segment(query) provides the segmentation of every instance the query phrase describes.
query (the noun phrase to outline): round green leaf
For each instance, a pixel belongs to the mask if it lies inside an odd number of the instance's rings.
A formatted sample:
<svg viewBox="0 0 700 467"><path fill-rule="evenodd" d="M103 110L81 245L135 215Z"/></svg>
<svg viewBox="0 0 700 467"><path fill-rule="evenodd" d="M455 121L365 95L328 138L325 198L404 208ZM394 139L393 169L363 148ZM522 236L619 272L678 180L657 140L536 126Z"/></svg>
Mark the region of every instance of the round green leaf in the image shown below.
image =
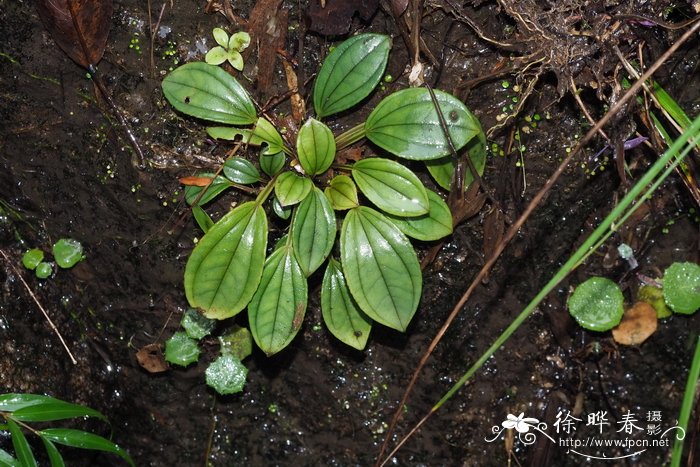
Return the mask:
<svg viewBox="0 0 700 467"><path fill-rule="evenodd" d="M200 354L200 350L197 341L189 336L184 332L178 331L171 336L165 343L165 361L182 366L187 366L197 361Z"/></svg>
<svg viewBox="0 0 700 467"><path fill-rule="evenodd" d="M252 184L261 180L260 174L255 166L249 161L240 157L233 157L226 161L223 168L224 175L230 180L236 183L243 184Z"/></svg>
<svg viewBox="0 0 700 467"><path fill-rule="evenodd" d="M298 262L304 274L308 277L323 263L329 254L335 242L336 230L336 223L335 214L329 202L325 196L318 188L314 187L312 191L296 208L291 228L293 248Z"/></svg>
<svg viewBox="0 0 700 467"><path fill-rule="evenodd" d="M205 63L212 65L219 65L223 63L227 60L229 54L223 47L217 46L207 52L205 56Z"/></svg>
<svg viewBox="0 0 700 467"><path fill-rule="evenodd" d="M68 238L61 238L53 246L52 252L55 260L59 267L64 268L70 268L85 258L83 251L83 247L79 241Z"/></svg>
<svg viewBox="0 0 700 467"><path fill-rule="evenodd" d="M219 337L219 340L222 354L231 354L241 361L252 353L252 346L253 340L250 331L246 328L234 325L232 329L224 335Z"/></svg>
<svg viewBox="0 0 700 467"><path fill-rule="evenodd" d="M663 291L666 304L676 313L687 314L694 314L700 307L700 265L694 263L687 262L683 263L675 263L665 270L663 281Z"/></svg>
<svg viewBox="0 0 700 467"><path fill-rule="evenodd" d="M311 191L313 187L313 183L308 177L300 176L293 172L289 171L281 174L278 178L275 185L275 194L282 207L296 204L303 200Z"/></svg>
<svg viewBox="0 0 700 467"><path fill-rule="evenodd" d="M284 152L281 151L272 155L261 154L259 160L260 167L264 173L271 177L272 177L281 171L284 165L286 158Z"/></svg>
<svg viewBox="0 0 700 467"><path fill-rule="evenodd" d="M412 88L399 91L390 95L380 102L368 118L365 125L366 137L382 148L400 157L413 160L425 160L436 159L450 154L451 151L440 123L439 117L428 90L424 88ZM460 149L470 140L481 132L479 122L462 102L450 94L435 89L434 92L450 134L455 149Z"/></svg>
<svg viewBox="0 0 700 467"><path fill-rule="evenodd" d="M22 257L22 263L24 267L30 270L34 270L44 259L44 253L41 249L34 248L26 251Z"/></svg>
<svg viewBox="0 0 700 467"><path fill-rule="evenodd" d="M181 322L182 327L190 338L199 340L208 335L215 329L216 321L208 318L204 316L196 310L191 308L188 308L183 315Z"/></svg>
<svg viewBox="0 0 700 467"><path fill-rule="evenodd" d="M297 152L300 163L306 174L312 176L324 173L331 165L335 157L336 145L334 137L330 129L320 121L310 118L300 129L297 138Z"/></svg>
<svg viewBox="0 0 700 467"><path fill-rule="evenodd" d="M307 303L307 281L295 258L292 249L288 245L273 252L266 262L260 285L248 307L248 314L250 330L256 343L268 356L277 353L288 345L295 336L300 328L305 314Z"/></svg>
<svg viewBox="0 0 700 467"><path fill-rule="evenodd" d="M451 234L453 226L453 221L450 209L440 196L436 193L426 189L430 206L427 214L415 217L403 217L390 215L386 215L402 232L408 236L418 240L427 241L437 240Z"/></svg>
<svg viewBox="0 0 700 467"><path fill-rule="evenodd" d="M41 261L37 266L35 270L35 274L37 278L41 279L45 279L51 276L53 272L53 268L51 264L46 262Z"/></svg>
<svg viewBox="0 0 700 467"><path fill-rule="evenodd" d="M400 331L405 331L417 308L420 299L422 284L422 275L416 254L408 238L390 221L378 212L368 207L360 206L349 211L343 223L340 242L343 270L349 290L360 308L373 320Z"/></svg>
<svg viewBox="0 0 700 467"><path fill-rule="evenodd" d="M325 189L325 194L330 201L334 210L344 210L353 208L359 205L357 190L357 187L350 177L343 175L339 175L330 180L330 186Z"/></svg>
<svg viewBox="0 0 700 467"><path fill-rule="evenodd" d="M267 242L267 220L263 209L251 201L237 207L212 226L195 247L187 263L184 282L186 295L191 306L202 309L207 317L215 319L224 319L239 313L249 302L258 286L262 272Z"/></svg>
<svg viewBox="0 0 700 467"><path fill-rule="evenodd" d="M624 312L623 306L624 298L620 289L614 282L606 278L598 277L593 277L577 286L569 298L567 304L570 313L581 326L587 329L595 331L608 331L619 324Z"/></svg>
<svg viewBox="0 0 700 467"><path fill-rule="evenodd" d="M194 62L182 66L176 69L167 76L162 83L163 92L168 101L179 111L188 115L210 121L234 125L245 125L254 123L257 119L256 111L253 103L246 91L234 78L221 68L201 62Z"/></svg>
<svg viewBox="0 0 700 467"><path fill-rule="evenodd" d="M233 50L229 50L227 55L227 59L233 68L237 70L242 71L244 67L244 61L242 55L237 51Z"/></svg>
<svg viewBox="0 0 700 467"><path fill-rule="evenodd" d="M316 79L313 95L314 106L318 117L322 118L347 109L358 103L367 96L376 86L384 73L392 40L388 36L376 34L360 34L345 41L328 54Z"/></svg>
<svg viewBox="0 0 700 467"><path fill-rule="evenodd" d="M416 175L404 166L392 160L380 158L367 158L356 162L352 167L352 175L359 188L367 198L383 211L399 216L417 216L428 213L429 205L426 189Z"/></svg>
<svg viewBox="0 0 700 467"><path fill-rule="evenodd" d="M227 32L221 28L218 27L213 29L212 33L215 40L217 44L223 48L229 48L229 36Z"/></svg>
<svg viewBox="0 0 700 467"><path fill-rule="evenodd" d="M372 322L357 306L352 298L345 282L340 263L331 258L324 274L321 291L321 304L322 314L327 327L334 336L344 343L359 350L364 349L370 333Z"/></svg>
<svg viewBox="0 0 700 467"><path fill-rule="evenodd" d="M231 354L222 354L206 369L205 374L207 384L214 389L221 395L234 394L242 391L247 378L247 369L238 358Z"/></svg>
<svg viewBox="0 0 700 467"><path fill-rule="evenodd" d="M202 206L214 199L228 188L232 186L231 182L223 176L218 175L213 180L208 187L190 186L186 186L184 192L186 201L188 205L192 206L202 190L207 189L199 200L197 204ZM214 173L202 173L196 175L199 177L203 177L210 178L214 177Z"/></svg>
<svg viewBox="0 0 700 467"><path fill-rule="evenodd" d="M250 45L251 39L249 34L244 31L239 31L241 32L234 33L231 37L228 44L228 48L235 51L242 52Z"/></svg>
<svg viewBox="0 0 700 467"><path fill-rule="evenodd" d="M446 190L451 190L451 184L456 162L453 156L449 155L438 159L429 160L424 162L430 174L441 187ZM482 176L485 168L487 151L486 150L486 138L478 121L477 122L480 130L477 137L471 139L465 147L478 174ZM468 165L465 162L464 175L464 189L468 188L471 184L474 178Z"/></svg>

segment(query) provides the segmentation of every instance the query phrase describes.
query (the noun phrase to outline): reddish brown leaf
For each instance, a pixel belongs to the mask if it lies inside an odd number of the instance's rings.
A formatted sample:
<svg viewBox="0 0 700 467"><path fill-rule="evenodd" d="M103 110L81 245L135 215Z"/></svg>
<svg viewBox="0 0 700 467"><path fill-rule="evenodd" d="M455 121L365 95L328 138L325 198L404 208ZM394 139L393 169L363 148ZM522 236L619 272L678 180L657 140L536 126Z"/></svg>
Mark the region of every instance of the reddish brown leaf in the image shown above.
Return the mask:
<svg viewBox="0 0 700 467"><path fill-rule="evenodd" d="M166 371L169 367L164 358L161 348L158 344L147 344L136 352L136 357L139 364L146 370L151 373L157 373Z"/></svg>
<svg viewBox="0 0 700 467"><path fill-rule="evenodd" d="M111 24L111 18L113 10L112 0L38 0L37 5L37 10L46 29L60 48L73 60L84 68L97 64L103 56Z"/></svg>
<svg viewBox="0 0 700 467"><path fill-rule="evenodd" d="M183 177L179 179L179 182L184 185L189 186L205 187L211 184L214 178L208 177L186 176L188 177Z"/></svg>
<svg viewBox="0 0 700 467"><path fill-rule="evenodd" d="M625 311L624 315L620 324L612 330L613 337L616 342L624 345L640 345L657 330L657 315L656 311L650 304L641 301L636 303L633 307Z"/></svg>

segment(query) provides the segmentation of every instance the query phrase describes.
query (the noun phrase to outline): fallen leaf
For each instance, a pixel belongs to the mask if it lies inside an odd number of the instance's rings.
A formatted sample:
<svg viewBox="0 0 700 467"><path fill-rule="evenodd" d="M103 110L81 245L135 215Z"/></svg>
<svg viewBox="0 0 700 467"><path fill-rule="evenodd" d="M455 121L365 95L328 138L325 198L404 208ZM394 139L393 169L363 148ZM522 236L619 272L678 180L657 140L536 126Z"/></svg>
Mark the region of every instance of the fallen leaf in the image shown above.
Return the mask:
<svg viewBox="0 0 700 467"><path fill-rule="evenodd" d="M656 311L652 306L645 302L636 302L633 307L625 311L622 320L618 326L612 330L613 337L616 342L623 345L640 345L657 330L657 315Z"/></svg>
<svg viewBox="0 0 700 467"><path fill-rule="evenodd" d="M211 177L206 177L189 176L185 177L179 178L179 182L184 185L189 186L205 187L210 185L214 179Z"/></svg>
<svg viewBox="0 0 700 467"><path fill-rule="evenodd" d="M147 344L137 351L136 356L138 362L144 369L150 373L158 373L166 371L170 368L164 358L160 345L153 343L151 344Z"/></svg>

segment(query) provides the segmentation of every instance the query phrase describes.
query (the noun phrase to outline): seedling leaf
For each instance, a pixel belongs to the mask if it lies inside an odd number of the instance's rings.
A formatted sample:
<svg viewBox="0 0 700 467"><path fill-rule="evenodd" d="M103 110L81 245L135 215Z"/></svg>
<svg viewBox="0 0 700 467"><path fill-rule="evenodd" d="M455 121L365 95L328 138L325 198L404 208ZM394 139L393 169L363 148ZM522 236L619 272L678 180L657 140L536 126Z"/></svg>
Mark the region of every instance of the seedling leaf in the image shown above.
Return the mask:
<svg viewBox="0 0 700 467"><path fill-rule="evenodd" d="M29 250L25 252L22 258L22 263L26 269L33 270L43 261L44 257L44 252L39 249L35 248Z"/></svg>
<svg viewBox="0 0 700 467"><path fill-rule="evenodd" d="M171 363L185 367L195 362L199 359L200 351L197 341L190 337L185 332L179 331L171 336L165 343L165 360Z"/></svg>
<svg viewBox="0 0 700 467"><path fill-rule="evenodd" d="M199 340L208 335L213 331L216 325L216 321L208 318L204 316L195 309L189 308L185 312L181 321L181 326L189 337L193 339Z"/></svg>
<svg viewBox="0 0 700 467"><path fill-rule="evenodd" d="M390 221L378 212L368 207L361 206L348 211L342 227L340 245L343 270L348 287L359 307L373 320L400 331L405 331L417 308L420 298L422 283L422 277L416 253L406 236Z"/></svg>
<svg viewBox="0 0 700 467"><path fill-rule="evenodd" d="M191 306L202 309L208 318L224 319L239 313L250 301L259 283L262 272L267 241L267 220L263 208L251 201L237 207L227 214L210 229L199 242L189 258L185 271L185 292Z"/></svg>
<svg viewBox="0 0 700 467"><path fill-rule="evenodd" d="M253 124L257 119L256 111L253 103L246 91L232 76L219 67L201 62L194 62L182 66L171 72L162 82L162 86L165 97L176 109L184 114L210 121L234 125L242 125Z"/></svg>
<svg viewBox="0 0 700 467"><path fill-rule="evenodd" d="M234 325L232 329L224 335L219 337L219 341L221 346L221 354L231 354L241 361L247 357L252 353L252 346L253 340L250 331L246 328Z"/></svg>
<svg viewBox="0 0 700 467"><path fill-rule="evenodd" d="M428 213L429 205L426 189L416 175L404 166L392 160L380 158L367 158L356 162L352 167L352 174L357 185L364 195L380 209L390 214L398 216L417 216Z"/></svg>
<svg viewBox="0 0 700 467"><path fill-rule="evenodd" d="M329 202L325 196L318 188L314 187L312 191L296 208L291 228L293 247L297 260L306 277L310 276L325 260L329 254L335 241L336 233L336 223L335 214Z"/></svg>
<svg viewBox="0 0 700 467"><path fill-rule="evenodd" d="M684 314L694 314L700 307L700 265L694 263L687 262L683 263L675 263L665 270L663 281L663 287L665 302L674 312Z"/></svg>
<svg viewBox="0 0 700 467"><path fill-rule="evenodd" d="M80 261L84 259L82 244L76 240L68 238L61 238L53 245L52 252L55 260L59 267L64 268L71 268Z"/></svg>
<svg viewBox="0 0 700 467"><path fill-rule="evenodd" d="M619 324L624 312L623 306L624 298L617 284L608 279L601 277L593 277L578 285L569 298L567 303L570 313L581 326L587 329L595 331L608 331Z"/></svg>
<svg viewBox="0 0 700 467"><path fill-rule="evenodd" d="M399 91L383 99L369 116L365 124L366 137L382 148L400 157L413 160L426 160L437 159L450 154L451 150L443 131L436 109L428 90L424 88L412 88ZM446 122L455 149L460 149L470 140L482 132L478 121L463 103L455 97L435 89L434 93Z"/></svg>
<svg viewBox="0 0 700 467"><path fill-rule="evenodd" d="M229 353L220 355L206 370L205 375L207 384L222 395L234 394L242 391L246 381L248 369L232 354Z"/></svg>
<svg viewBox="0 0 700 467"><path fill-rule="evenodd" d="M313 99L317 117L322 118L343 111L358 103L370 94L379 82L384 72L392 42L388 36L376 34L360 34L345 41L328 54L318 74L314 88Z"/></svg>

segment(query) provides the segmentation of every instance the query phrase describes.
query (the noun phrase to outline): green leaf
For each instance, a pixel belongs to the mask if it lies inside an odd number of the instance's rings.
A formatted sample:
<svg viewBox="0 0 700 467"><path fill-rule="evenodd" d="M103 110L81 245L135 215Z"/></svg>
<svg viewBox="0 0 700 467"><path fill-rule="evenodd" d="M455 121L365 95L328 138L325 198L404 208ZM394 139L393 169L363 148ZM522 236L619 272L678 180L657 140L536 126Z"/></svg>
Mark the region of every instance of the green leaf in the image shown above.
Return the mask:
<svg viewBox="0 0 700 467"><path fill-rule="evenodd" d="M399 91L390 95L380 102L368 118L365 125L366 137L382 148L400 157L413 160L428 160L440 158L451 153L436 110L428 90L424 88L412 88ZM435 95L449 130L452 141L456 150L460 149L470 140L481 132L479 122L462 102L453 96L435 89Z"/></svg>
<svg viewBox="0 0 700 467"><path fill-rule="evenodd" d="M281 171L284 165L286 158L284 152L280 152L270 155L261 154L259 160L260 167L264 173L271 177L272 177Z"/></svg>
<svg viewBox="0 0 700 467"><path fill-rule="evenodd" d="M322 314L327 327L334 336L344 343L359 350L364 349L370 333L372 322L357 306L351 296L346 284L340 263L331 258L324 274L321 291L321 304Z"/></svg>
<svg viewBox="0 0 700 467"><path fill-rule="evenodd" d="M277 198L273 196L272 203L273 210L278 217L285 220L289 219L291 215L293 210L293 206L282 206Z"/></svg>
<svg viewBox="0 0 700 467"><path fill-rule="evenodd" d="M318 117L322 118L347 109L358 103L370 94L376 86L384 73L391 45L391 40L388 36L376 34L360 34L345 41L328 54L316 79L313 95L314 106Z"/></svg>
<svg viewBox="0 0 700 467"><path fill-rule="evenodd" d="M41 249L34 248L26 251L22 257L22 263L26 269L33 270L43 261L44 257L44 253Z"/></svg>
<svg viewBox="0 0 700 467"><path fill-rule="evenodd" d="M310 118L300 129L297 138L297 152L300 163L306 174L313 176L324 173L330 167L333 162L335 157L336 145L334 137L330 129L324 124L317 120Z"/></svg>
<svg viewBox="0 0 700 467"><path fill-rule="evenodd" d="M66 466L60 453L52 442L47 439L43 437L40 437L44 445L52 467L61 467Z"/></svg>
<svg viewBox="0 0 700 467"><path fill-rule="evenodd" d="M253 143L252 141L259 141L267 144L267 148L263 152L264 155L274 155L284 150L285 148L284 142L281 136L275 127L265 118L261 117L258 119L252 134L251 143L249 143L258 145L262 143Z"/></svg>
<svg viewBox="0 0 700 467"><path fill-rule="evenodd" d="M32 394L16 393L8 393L0 395L0 411L5 412L13 412L22 408L58 400L48 396Z"/></svg>
<svg viewBox="0 0 700 467"><path fill-rule="evenodd" d="M658 320L670 317L673 313L671 309L669 309L664 300L664 293L662 289L652 285L642 285L637 292L637 301L643 301L649 304L656 310Z"/></svg>
<svg viewBox="0 0 700 467"><path fill-rule="evenodd" d="M231 354L241 361L247 357L252 353L252 346L253 340L250 331L246 328L234 325L232 329L224 335L219 337L219 340L222 354Z"/></svg>
<svg viewBox="0 0 700 467"><path fill-rule="evenodd" d="M244 61L242 55L237 51L233 50L229 50L227 55L227 59L231 66L238 71L242 71L244 67Z"/></svg>
<svg viewBox="0 0 700 467"><path fill-rule="evenodd" d="M578 285L567 301L567 305L570 313L581 326L587 329L595 331L608 331L619 324L624 312L623 306L624 298L620 289L613 281L602 277L593 277Z"/></svg>
<svg viewBox="0 0 700 467"><path fill-rule="evenodd" d="M11 435L13 447L19 463L24 467L36 467L37 463L27 440L19 425L13 419L8 419L7 422L9 430Z"/></svg>
<svg viewBox="0 0 700 467"><path fill-rule="evenodd" d="M454 156L450 155L442 158L430 160L424 162L430 174L442 188L449 191L451 188L452 179L456 163ZM471 139L465 147L478 174L482 176L485 168L487 151L486 148L486 138L479 124L480 131L476 137ZM471 184L474 178L468 165L465 162L464 177L464 189L468 188Z"/></svg>
<svg viewBox="0 0 700 467"><path fill-rule="evenodd" d="M402 232L408 236L418 240L427 241L437 240L451 234L453 229L453 221L450 209L440 196L436 193L426 189L430 206L428 213L417 217L403 217L390 215L386 215Z"/></svg>
<svg viewBox="0 0 700 467"><path fill-rule="evenodd" d="M37 266L35 270L35 274L37 278L41 279L45 279L51 276L53 269L50 263L44 262L40 262Z"/></svg>
<svg viewBox="0 0 700 467"><path fill-rule="evenodd" d="M206 188L206 192L204 194L199 200L198 205L201 206L206 204L215 198L228 188L232 186L232 184L229 180L222 176L218 175L213 180L208 187L191 186L186 186L184 190L185 198L188 205L192 206L202 190ZM199 177L214 177L214 173L204 173L196 175Z"/></svg>
<svg viewBox="0 0 700 467"><path fill-rule="evenodd" d="M663 289L665 302L674 312L684 314L694 314L700 307L700 265L694 263L687 262L683 263L674 263L665 271L663 279Z"/></svg>
<svg viewBox="0 0 700 467"><path fill-rule="evenodd" d="M98 411L90 408L56 399L52 398L45 398L42 402L21 408L13 412L14 419L26 422L39 422L61 420L80 417L94 417L102 420L107 421L106 417Z"/></svg>
<svg viewBox="0 0 700 467"><path fill-rule="evenodd" d="M229 54L223 47L217 46L207 52L205 56L205 63L212 65L220 65L226 61L229 55Z"/></svg>
<svg viewBox="0 0 700 467"><path fill-rule="evenodd" d="M50 428L41 431L39 435L55 443L78 448L92 450L97 450L116 454L126 461L129 465L134 466L134 463L126 451L114 443L100 436L95 434L73 429L57 428Z"/></svg>
<svg viewBox="0 0 700 467"><path fill-rule="evenodd" d="M184 332L178 331L173 334L165 343L165 361L185 367L197 361L200 355L200 350L197 341L189 336Z"/></svg>
<svg viewBox="0 0 700 467"><path fill-rule="evenodd" d="M0 448L0 466L5 467L22 467L22 464L15 458L6 451Z"/></svg>
<svg viewBox="0 0 700 467"><path fill-rule="evenodd" d="M188 308L183 315L180 324L190 338L199 340L208 335L213 331L216 325L216 321L208 318L204 316L196 310L191 308Z"/></svg>
<svg viewBox="0 0 700 467"><path fill-rule="evenodd" d="M180 112L204 120L234 125L245 125L254 123L257 119L256 111L253 103L246 91L232 76L219 67L200 62L194 62L182 66L176 69L165 78L162 83L163 92L168 101Z"/></svg>
<svg viewBox="0 0 700 467"><path fill-rule="evenodd" d="M352 167L352 175L359 188L367 198L383 211L399 216L415 216L428 213L429 205L426 189L416 175L404 166L392 160L380 158L367 158L356 162Z"/></svg>
<svg viewBox="0 0 700 467"><path fill-rule="evenodd" d="M330 180L330 186L325 189L325 194L331 203L331 206L336 210L344 210L353 208L359 205L357 190L357 187L350 177L343 175L339 175Z"/></svg>
<svg viewBox="0 0 700 467"><path fill-rule="evenodd" d="M288 242L286 246L273 252L267 260L259 287L248 308L248 314L250 330L256 343L268 356L277 353L288 345L295 336L300 328L305 314L307 303L307 281Z"/></svg>
<svg viewBox="0 0 700 467"><path fill-rule="evenodd" d="M296 204L303 200L311 191L313 187L313 183L308 177L300 176L293 172L289 171L281 174L278 178L275 185L275 194L281 206L288 206Z"/></svg>
<svg viewBox="0 0 700 467"><path fill-rule="evenodd" d="M213 29L212 33L215 40L218 45L225 49L229 47L229 36L227 32L221 28L218 27Z"/></svg>
<svg viewBox="0 0 700 467"><path fill-rule="evenodd" d="M249 302L258 286L262 272L267 242L267 220L263 209L252 200L237 207L227 214L210 229L199 242L193 251L187 263L184 282L186 295L191 306L202 309L208 318L224 319L239 313Z"/></svg>
<svg viewBox="0 0 700 467"><path fill-rule="evenodd" d="M224 175L233 182L241 184L252 184L261 180L260 174L255 166L249 161L240 157L232 157L225 162L223 169Z"/></svg>
<svg viewBox="0 0 700 467"><path fill-rule="evenodd" d="M368 207L361 206L348 211L342 227L340 245L343 270L349 290L360 308L373 320L400 331L405 331L419 304L422 285L422 275L416 254L407 237L388 219L376 211Z"/></svg>
<svg viewBox="0 0 700 467"><path fill-rule="evenodd" d="M208 230L214 225L214 221L211 218L199 205L196 205L191 207L193 215L198 225L205 234Z"/></svg>
<svg viewBox="0 0 700 467"><path fill-rule="evenodd" d="M247 378L247 369L238 358L231 354L222 354L206 369L205 374L207 385L213 388L221 395L225 395L237 393L242 391Z"/></svg>
<svg viewBox="0 0 700 467"><path fill-rule="evenodd" d="M69 238L61 238L53 245L52 252L55 260L59 267L64 268L70 268L85 258L82 244L77 240Z"/></svg>
<svg viewBox="0 0 700 467"><path fill-rule="evenodd" d="M228 48L235 51L242 52L250 45L251 39L249 34L243 30L232 35L228 43Z"/></svg>
<svg viewBox="0 0 700 467"><path fill-rule="evenodd" d="M314 187L312 191L296 208L291 228L293 249L297 260L306 277L310 276L325 260L329 254L335 242L336 230L336 223L335 214L329 202L325 196L318 188Z"/></svg>

